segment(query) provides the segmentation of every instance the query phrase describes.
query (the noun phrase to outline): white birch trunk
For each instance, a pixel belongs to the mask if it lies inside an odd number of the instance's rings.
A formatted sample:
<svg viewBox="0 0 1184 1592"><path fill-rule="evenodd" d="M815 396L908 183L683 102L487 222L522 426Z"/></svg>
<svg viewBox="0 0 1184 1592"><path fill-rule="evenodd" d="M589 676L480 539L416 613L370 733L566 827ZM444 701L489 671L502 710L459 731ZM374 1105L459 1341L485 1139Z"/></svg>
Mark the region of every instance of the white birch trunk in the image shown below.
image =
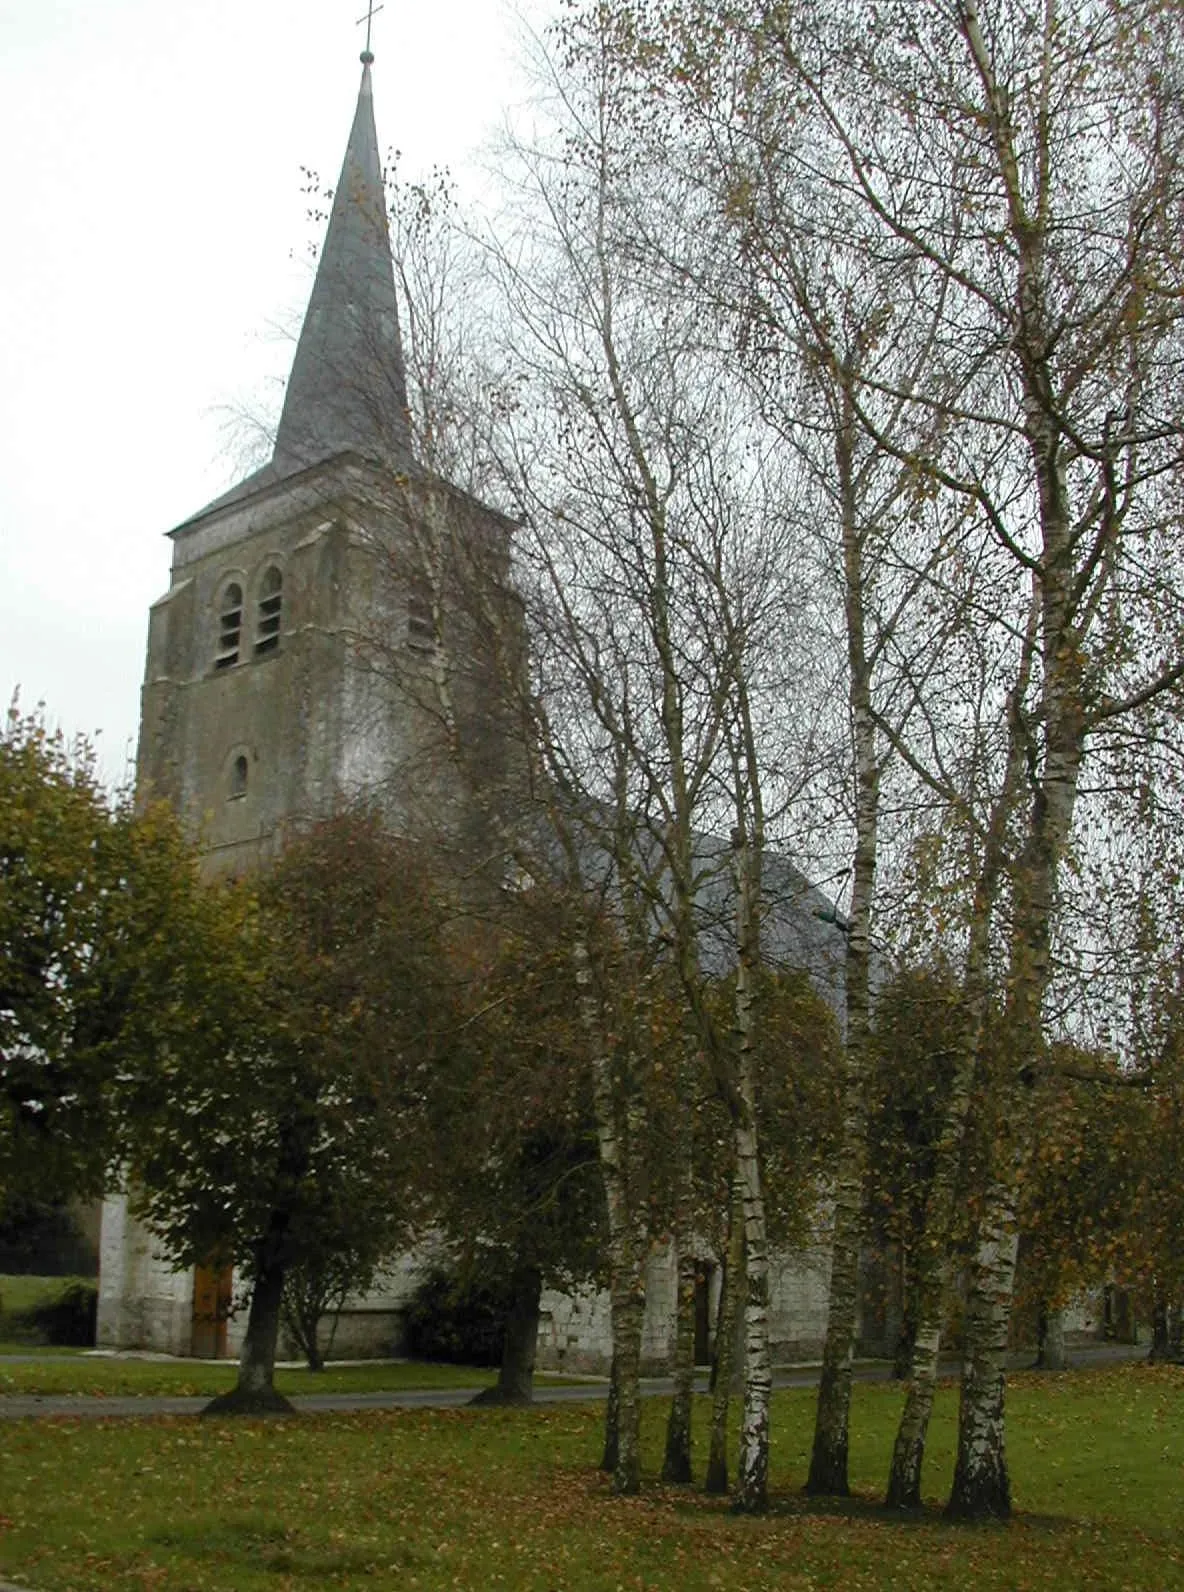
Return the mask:
<svg viewBox="0 0 1184 1592"><path fill-rule="evenodd" d="M859 1267L867 1145L867 1060L870 1020L870 921L876 869L880 777L872 703L871 672L866 652L862 542L858 523L854 460L853 370L844 369L836 452L841 505L850 701L854 739L856 828L845 976L847 1027L842 1126L833 1184L834 1218L827 1324L807 1493L847 1496L851 1377L857 1323Z"/></svg>
<svg viewBox="0 0 1184 1592"><path fill-rule="evenodd" d="M769 1275L766 1221L756 1124L753 1055L754 1033L754 981L757 964L759 878L753 879L760 862L741 840L738 862L738 954L735 1011L740 1109L734 1125L737 1177L743 1202L745 1253L744 1343L745 1347L744 1399L734 1509L741 1513L760 1513L768 1508L769 1410L772 1382L769 1340Z"/></svg>
<svg viewBox="0 0 1184 1592"><path fill-rule="evenodd" d="M1009 1475L1006 1461L1004 1410L1006 1380L1005 1361L1018 1241L1013 1187L998 1180L989 1190L970 1273L965 1324L966 1340L960 1407L957 1462L947 1513L951 1518L979 1519L1008 1519L1011 1507Z"/></svg>
<svg viewBox="0 0 1184 1592"><path fill-rule="evenodd" d="M610 1419L615 1415L616 1431L606 1438L606 1451L614 1448L613 1488L617 1493L632 1494L640 1489L640 1349L645 1301L644 1265L645 1245L645 1214L636 1210L630 1186L629 1163L637 1148L622 1142L611 1058L603 1043L587 945L578 939L573 952L579 996L581 1022L592 1053L593 1093L600 1164L605 1189L609 1246L614 1397L610 1402Z"/></svg>
<svg viewBox="0 0 1184 1592"><path fill-rule="evenodd" d="M680 1082L679 1134L675 1224L675 1243L677 1282L674 1350L672 1372L674 1385L667 1424L662 1478L666 1483L684 1484L692 1481L692 1421L695 1363L695 1300L697 1268L690 1226L694 1192L688 1076L684 1066Z"/></svg>
<svg viewBox="0 0 1184 1592"><path fill-rule="evenodd" d="M708 1493L723 1494L728 1488L727 1427L736 1357L736 1334L739 1298L744 1277L744 1201L738 1178L732 1180L727 1248L716 1328L715 1355L715 1377L709 1457L704 1486Z"/></svg>
<svg viewBox="0 0 1184 1592"><path fill-rule="evenodd" d="M904 1508L919 1508L921 1504L921 1479L927 1434L934 1401L941 1341L941 1322L931 1316L918 1324L911 1357L908 1390L895 1441L886 1500L887 1507Z"/></svg>

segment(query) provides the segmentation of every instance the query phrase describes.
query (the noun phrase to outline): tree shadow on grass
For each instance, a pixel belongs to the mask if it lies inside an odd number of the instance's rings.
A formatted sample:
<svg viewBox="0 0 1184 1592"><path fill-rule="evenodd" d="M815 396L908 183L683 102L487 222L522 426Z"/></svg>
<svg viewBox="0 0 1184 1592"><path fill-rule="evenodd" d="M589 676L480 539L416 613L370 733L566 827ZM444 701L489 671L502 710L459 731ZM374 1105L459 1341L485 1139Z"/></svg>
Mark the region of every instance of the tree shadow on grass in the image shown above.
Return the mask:
<svg viewBox="0 0 1184 1592"><path fill-rule="evenodd" d="M235 1518L198 1520L153 1533L148 1540L155 1547L167 1549L182 1559L216 1565L228 1574L227 1585L233 1586L232 1570L237 1565L320 1584L347 1576L371 1576L379 1569L414 1569L425 1561L404 1543L384 1544L380 1553L307 1539L302 1532L260 1515Z"/></svg>
<svg viewBox="0 0 1184 1592"><path fill-rule="evenodd" d="M943 1505L932 1501L914 1509L888 1508L877 1495L855 1493L847 1497L808 1494L803 1491L772 1491L766 1513L758 1518L773 1520L830 1520L894 1527L902 1531L999 1532L1016 1527L1049 1534L1078 1532L1093 1522L1069 1515L1056 1515L1016 1510L1008 1521L971 1521L947 1518ZM674 1509L691 1514L732 1513L732 1495L707 1495L699 1488L672 1487L647 1478L646 1493L651 1499L660 1497Z"/></svg>
<svg viewBox="0 0 1184 1592"><path fill-rule="evenodd" d="M773 1518L827 1518L895 1527L905 1530L923 1529L956 1532L997 1532L1016 1527L1050 1533L1079 1531L1086 1522L1071 1516L1043 1514L1015 1510L1009 1520L986 1520L972 1521L947 1517L943 1504L931 1503L909 1509L887 1507L878 1496L857 1493L847 1497L830 1497L797 1492L771 1494L768 1514Z"/></svg>

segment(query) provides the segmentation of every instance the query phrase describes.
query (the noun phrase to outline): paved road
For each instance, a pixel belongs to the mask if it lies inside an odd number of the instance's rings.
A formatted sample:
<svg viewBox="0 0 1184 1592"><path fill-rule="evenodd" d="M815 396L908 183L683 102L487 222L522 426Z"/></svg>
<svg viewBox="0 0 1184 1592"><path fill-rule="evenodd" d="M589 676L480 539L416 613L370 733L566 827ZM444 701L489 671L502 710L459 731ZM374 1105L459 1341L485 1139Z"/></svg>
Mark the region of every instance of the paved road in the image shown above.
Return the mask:
<svg viewBox="0 0 1184 1592"><path fill-rule="evenodd" d="M95 1396L71 1395L0 1395L0 1419L61 1417L90 1418L136 1418L198 1414L209 1401L207 1397ZM297 1395L290 1400L299 1413L348 1412L405 1408L455 1408L470 1402L474 1389L436 1389L354 1394L332 1393ZM535 1384L535 1401L541 1404L583 1402L604 1398L608 1384L598 1381L569 1385L548 1384L544 1378ZM1144 1346L1101 1344L1072 1349L1070 1357L1075 1366L1083 1367L1143 1359L1147 1352ZM818 1366L809 1365L778 1370L773 1378L777 1387L807 1387L818 1383ZM861 1381L887 1381L890 1369L883 1361L857 1364L853 1375ZM669 1378L652 1378L643 1380L643 1392L654 1397L671 1391ZM957 1375L958 1363L952 1359L942 1366L943 1375ZM1030 1363L1030 1355L1016 1359L1017 1369ZM699 1392L707 1391L706 1378L699 1379Z"/></svg>

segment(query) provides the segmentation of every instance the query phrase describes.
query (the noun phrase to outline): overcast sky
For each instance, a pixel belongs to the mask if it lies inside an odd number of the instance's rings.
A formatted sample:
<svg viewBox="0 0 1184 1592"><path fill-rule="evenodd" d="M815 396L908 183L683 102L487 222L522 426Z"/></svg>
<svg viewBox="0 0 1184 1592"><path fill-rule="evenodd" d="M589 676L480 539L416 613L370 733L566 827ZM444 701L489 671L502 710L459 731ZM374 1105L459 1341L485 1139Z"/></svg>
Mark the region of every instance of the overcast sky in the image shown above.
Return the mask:
<svg viewBox="0 0 1184 1592"><path fill-rule="evenodd" d="M149 604L168 587L169 545L163 535L239 476L228 416L244 408L276 411L310 277L308 208L302 166L335 183L356 100L366 0L0 0L0 198L6 223L0 230L0 691L5 708L17 685L26 708L43 701L51 724L97 737L105 772L118 778L134 746ZM548 0L388 0L373 22L375 104L380 146L399 149L407 177L446 163L469 188L479 182L474 154L526 91L517 69L523 12L537 23L550 12Z"/></svg>

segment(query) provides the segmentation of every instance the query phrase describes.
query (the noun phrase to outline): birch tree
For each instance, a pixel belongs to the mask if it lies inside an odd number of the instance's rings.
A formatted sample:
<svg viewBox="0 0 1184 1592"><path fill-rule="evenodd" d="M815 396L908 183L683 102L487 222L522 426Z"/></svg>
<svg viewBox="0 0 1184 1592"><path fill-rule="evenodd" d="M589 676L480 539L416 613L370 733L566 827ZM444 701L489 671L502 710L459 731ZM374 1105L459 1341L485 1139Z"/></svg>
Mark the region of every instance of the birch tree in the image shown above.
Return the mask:
<svg viewBox="0 0 1184 1592"><path fill-rule="evenodd" d="M509 437L525 524L517 545L538 691L548 713L545 740L555 782L569 789L584 832L573 848L609 858L614 890L637 941L658 949L681 989L688 1030L730 1115L743 1196L748 1272L746 1394L737 1506L763 1509L767 1492L768 1330L767 1239L750 1055L756 1015L753 977L761 955L761 863L770 825L770 752L775 670L763 652L775 619L794 598L777 463L761 452L738 388L726 387L726 363L713 359L711 324L675 280L646 273L636 256L638 219L662 178L637 162L630 85L617 69L609 41L594 24L567 35L563 75L554 79L561 133L551 145L520 150L519 208L506 224L516 245L496 252L523 412ZM707 1000L709 943L732 946L744 970L728 1032ZM734 846L706 841L722 826L735 832Z"/></svg>
<svg viewBox="0 0 1184 1592"><path fill-rule="evenodd" d="M731 95L710 108L777 178L796 226L805 233L840 207L886 306L907 267L916 306L934 330L915 386L860 380L852 394L857 424L912 467L956 519L967 521L1004 603L994 611L960 603L963 622L980 627L985 697L951 718L930 710L924 736L900 736L896 745L922 784L968 835L962 938L972 1007L945 1140L954 1155L984 1032L975 1011L992 957L1002 958L1013 1059L997 1103L1011 1140L988 1179L971 1277L958 1465L950 1511L971 1516L1007 1513L1002 1356L1015 1267L1015 1177L1026 1156L1033 1086L1044 1064L1050 944L1072 844L1081 771L1092 740L1178 681L1180 624L1168 530L1178 497L1179 14L1172 5L983 5L937 1L838 12L827 4L687 4L664 9L682 43L684 76L696 86L709 80L716 55L740 57ZM915 453L882 427L883 398L905 397L908 414L941 445ZM1007 735L975 744L958 732L996 716ZM771 93L791 112L768 127L761 115ZM936 580L929 594L940 609L947 600Z"/></svg>
<svg viewBox="0 0 1184 1592"><path fill-rule="evenodd" d="M928 471L936 490L972 505L984 540L1028 599L1031 622L1016 632L1006 685L1014 750L998 766L989 804L1004 830L998 869L987 855L970 930L1002 935L1012 1060L999 1105L1012 1142L988 1178L970 1281L958 1461L950 1512L970 1516L1007 1514L1009 1497L1003 1439L1003 1355L1015 1262L1015 1175L1026 1154L1031 1092L1046 1057L1044 1016L1052 927L1072 841L1078 785L1091 734L1179 680L1179 614L1162 624L1162 591L1145 576L1167 531L1179 470L1177 294L1180 274L1173 233L1180 200L1176 11L1168 7L935 5L879 9L876 29L853 30L824 13L764 11L759 36L800 86L882 246L920 258L947 310L933 369L968 373L955 401L942 397L950 446Z"/></svg>

